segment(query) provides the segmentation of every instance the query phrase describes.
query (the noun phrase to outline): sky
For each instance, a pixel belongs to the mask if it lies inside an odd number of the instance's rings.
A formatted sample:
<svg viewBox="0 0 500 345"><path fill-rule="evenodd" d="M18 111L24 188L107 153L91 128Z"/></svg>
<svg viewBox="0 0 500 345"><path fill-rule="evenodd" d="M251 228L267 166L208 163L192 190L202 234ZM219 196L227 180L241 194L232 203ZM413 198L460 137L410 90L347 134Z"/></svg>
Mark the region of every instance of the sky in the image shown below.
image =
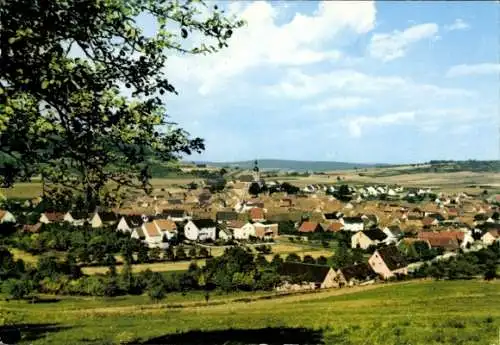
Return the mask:
<svg viewBox="0 0 500 345"><path fill-rule="evenodd" d="M168 96L167 103L169 117L192 135L205 138L206 151L202 154L189 156L188 160L231 161L271 158L280 159L377 163L401 163L422 162L434 159L499 159L500 93L500 4L495 1L448 2L336 1L317 2L283 1L226 1L219 3L229 13L245 20L247 25L235 31L229 42L229 47L215 54L203 56L175 55L169 57L166 68L169 79L179 91L179 96ZM155 30L150 20L142 17L138 22L147 30Z"/></svg>

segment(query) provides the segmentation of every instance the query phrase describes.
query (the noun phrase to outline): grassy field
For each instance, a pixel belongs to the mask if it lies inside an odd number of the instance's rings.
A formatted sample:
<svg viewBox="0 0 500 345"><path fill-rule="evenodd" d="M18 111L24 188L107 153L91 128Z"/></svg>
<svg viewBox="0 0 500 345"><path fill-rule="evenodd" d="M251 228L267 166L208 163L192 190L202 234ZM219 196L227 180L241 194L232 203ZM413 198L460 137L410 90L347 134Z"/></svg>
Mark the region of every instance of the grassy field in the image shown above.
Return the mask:
<svg viewBox="0 0 500 345"><path fill-rule="evenodd" d="M268 261L271 261L274 255L277 254L284 258L290 253L296 253L302 257L309 255L316 259L321 256L330 257L334 253L330 250L315 248L305 245L298 245L290 244L286 243L279 243L272 246L273 250L273 254L269 254L265 256ZM179 262L165 262L141 264L137 264L133 265L133 271L138 272L143 271L148 269L152 271L160 272L181 271L187 270L190 264L190 261L181 261ZM81 270L86 274L102 274L107 272L109 268L105 266L96 266L92 267L85 267ZM212 250L212 255L218 256L223 254L223 248L216 248ZM205 260L202 259L198 260L194 260L199 266L203 266L205 264ZM117 270L120 271L123 266L117 266Z"/></svg>
<svg viewBox="0 0 500 345"><path fill-rule="evenodd" d="M207 305L199 294L178 295L172 294L161 304L153 304L142 296L113 299L66 298L57 302L33 305L28 302L0 302L0 310L17 314L26 326L23 331L24 337L22 344L67 344L119 344L121 340L136 344L173 344L196 345L268 343L283 344L305 344L384 345L429 345L446 344L463 345L476 344L480 345L497 344L500 324L500 282L463 281L436 282L432 281L410 282L331 290L314 293L295 295L272 299L263 299L262 294L242 293L238 295L213 296Z"/></svg>

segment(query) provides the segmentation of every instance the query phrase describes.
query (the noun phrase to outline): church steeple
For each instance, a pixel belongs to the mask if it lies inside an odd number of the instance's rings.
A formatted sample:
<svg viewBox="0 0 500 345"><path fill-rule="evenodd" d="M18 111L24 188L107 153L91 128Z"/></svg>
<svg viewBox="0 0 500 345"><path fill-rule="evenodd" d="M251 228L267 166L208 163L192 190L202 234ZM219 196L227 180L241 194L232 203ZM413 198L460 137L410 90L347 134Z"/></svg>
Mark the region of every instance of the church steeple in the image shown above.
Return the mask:
<svg viewBox="0 0 500 345"><path fill-rule="evenodd" d="M259 171L258 162L256 159L254 162L253 174L254 176L254 181L260 181L260 175Z"/></svg>

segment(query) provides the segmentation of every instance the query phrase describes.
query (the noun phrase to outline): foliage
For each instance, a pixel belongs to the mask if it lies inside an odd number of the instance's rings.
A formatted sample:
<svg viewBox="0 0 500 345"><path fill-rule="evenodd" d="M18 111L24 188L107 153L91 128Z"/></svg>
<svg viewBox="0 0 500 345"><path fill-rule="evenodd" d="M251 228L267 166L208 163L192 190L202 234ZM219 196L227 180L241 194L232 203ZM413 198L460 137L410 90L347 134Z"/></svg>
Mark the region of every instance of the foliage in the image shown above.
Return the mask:
<svg viewBox="0 0 500 345"><path fill-rule="evenodd" d="M122 0L107 1L93 0L88 1L68 0L47 2L26 0L5 1L0 8L2 47L1 61L2 71L0 90L0 175L2 184L10 185L39 173L48 184L54 197L68 195L70 190L84 194L86 206L97 203L117 202L121 194L121 186L142 187L149 191L150 163L153 159L168 161L204 148L201 138L190 139L185 131L166 119L165 100L162 95L166 93L177 93L165 74L164 69L169 51L192 54L213 53L226 46L233 30L241 26L242 22L227 18L215 7L204 19L200 14L206 9L201 2ZM136 22L138 15L149 15L160 27L155 34L144 33ZM195 41L182 43L189 35L199 36L210 45L199 44ZM113 189L106 189L109 181L115 183Z"/></svg>

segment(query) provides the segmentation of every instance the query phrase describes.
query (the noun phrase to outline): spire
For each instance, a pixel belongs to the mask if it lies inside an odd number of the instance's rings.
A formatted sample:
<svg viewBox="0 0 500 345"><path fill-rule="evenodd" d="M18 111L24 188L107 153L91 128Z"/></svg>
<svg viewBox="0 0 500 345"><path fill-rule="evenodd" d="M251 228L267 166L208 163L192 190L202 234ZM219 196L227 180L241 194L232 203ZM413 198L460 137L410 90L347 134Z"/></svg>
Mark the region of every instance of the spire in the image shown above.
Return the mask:
<svg viewBox="0 0 500 345"><path fill-rule="evenodd" d="M260 179L259 169L258 165L258 161L256 159L254 162L254 166L253 170L254 174L254 181L259 181Z"/></svg>

